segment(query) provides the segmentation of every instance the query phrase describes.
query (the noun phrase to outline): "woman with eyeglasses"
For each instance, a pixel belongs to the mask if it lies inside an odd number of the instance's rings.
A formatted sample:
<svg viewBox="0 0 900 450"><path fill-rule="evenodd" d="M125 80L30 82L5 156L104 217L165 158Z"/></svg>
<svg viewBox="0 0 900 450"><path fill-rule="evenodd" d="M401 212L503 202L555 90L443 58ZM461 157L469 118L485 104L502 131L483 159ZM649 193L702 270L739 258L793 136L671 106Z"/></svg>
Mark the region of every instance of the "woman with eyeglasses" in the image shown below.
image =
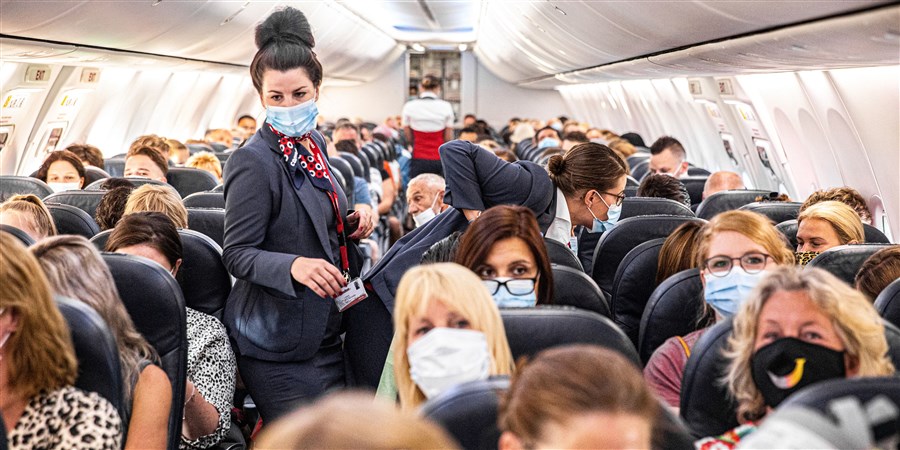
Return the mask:
<svg viewBox="0 0 900 450"><path fill-rule="evenodd" d="M700 272L703 286L704 306L696 323L697 330L685 336L678 336L668 339L654 352L644 370L644 377L651 389L667 404L676 411L679 407L682 375L692 347L709 327L719 321L733 316L766 271L781 265L791 265L795 261L786 239L771 223L767 218L754 212L735 210L721 213L712 218L700 231L696 259Z"/></svg>
<svg viewBox="0 0 900 450"><path fill-rule="evenodd" d="M455 262L468 268L481 278L499 308L532 307L538 304L553 304L553 281L549 257L533 213L527 208L516 206L497 206L488 210L474 221L462 238Z"/></svg>

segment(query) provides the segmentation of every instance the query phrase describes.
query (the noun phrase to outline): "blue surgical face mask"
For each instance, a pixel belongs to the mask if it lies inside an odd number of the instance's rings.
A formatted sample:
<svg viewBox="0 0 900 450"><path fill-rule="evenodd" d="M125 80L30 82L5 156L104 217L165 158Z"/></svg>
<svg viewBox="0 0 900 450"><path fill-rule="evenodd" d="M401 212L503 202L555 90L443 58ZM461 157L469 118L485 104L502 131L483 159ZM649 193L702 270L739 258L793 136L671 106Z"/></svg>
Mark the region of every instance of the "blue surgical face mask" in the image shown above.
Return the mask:
<svg viewBox="0 0 900 450"><path fill-rule="evenodd" d="M519 295L512 294L508 291L506 286L500 286L496 294L492 296L498 308L528 308L536 306L536 293L534 289L529 294Z"/></svg>
<svg viewBox="0 0 900 450"><path fill-rule="evenodd" d="M560 146L560 142L556 139L548 137L541 140L538 145L538 148L541 149L552 147L558 147Z"/></svg>
<svg viewBox="0 0 900 450"><path fill-rule="evenodd" d="M621 214L622 205L611 205L607 204L600 193L598 191L597 195L608 208L607 216L608 216L607 220L603 221L597 218L591 210L590 207L588 209L594 219L591 231L591 233L599 233L607 231L615 227Z"/></svg>
<svg viewBox="0 0 900 450"><path fill-rule="evenodd" d="M739 266L734 266L727 275L720 277L707 273L704 276L706 283L704 291L704 298L706 302L725 318L732 317L737 311L750 292L758 283L764 274L764 270L753 274L748 273Z"/></svg>
<svg viewBox="0 0 900 450"><path fill-rule="evenodd" d="M266 106L266 121L278 131L288 136L295 137L299 137L315 129L318 112L315 100L312 99L306 102L290 107Z"/></svg>
<svg viewBox="0 0 900 450"><path fill-rule="evenodd" d="M550 127L554 129L558 132L561 132L563 128L563 126L562 124L557 122L550 125Z"/></svg>

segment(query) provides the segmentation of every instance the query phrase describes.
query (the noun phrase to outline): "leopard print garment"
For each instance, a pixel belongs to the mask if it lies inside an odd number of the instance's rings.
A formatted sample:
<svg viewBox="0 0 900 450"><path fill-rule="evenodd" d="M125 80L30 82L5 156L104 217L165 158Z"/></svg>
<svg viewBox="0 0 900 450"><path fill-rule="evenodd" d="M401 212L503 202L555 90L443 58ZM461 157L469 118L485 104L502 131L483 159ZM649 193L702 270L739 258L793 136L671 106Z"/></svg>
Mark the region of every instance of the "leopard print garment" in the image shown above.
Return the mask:
<svg viewBox="0 0 900 450"><path fill-rule="evenodd" d="M101 449L118 450L121 446L122 432L120 418L114 407L106 400L94 392L87 392L68 386L48 393L43 393L31 399L8 438L9 450L90 449Z"/></svg>

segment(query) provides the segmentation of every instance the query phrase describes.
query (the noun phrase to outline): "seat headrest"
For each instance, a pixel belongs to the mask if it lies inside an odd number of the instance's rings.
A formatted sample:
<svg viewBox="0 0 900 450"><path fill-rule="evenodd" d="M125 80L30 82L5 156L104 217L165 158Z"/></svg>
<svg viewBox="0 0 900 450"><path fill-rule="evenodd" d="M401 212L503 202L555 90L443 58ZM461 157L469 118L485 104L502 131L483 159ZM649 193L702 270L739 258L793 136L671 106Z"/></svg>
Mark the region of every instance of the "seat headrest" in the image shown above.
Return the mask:
<svg viewBox="0 0 900 450"><path fill-rule="evenodd" d="M638 245L652 239L668 237L675 228L688 221L698 221L699 219L682 216L639 216L622 220L613 228L603 233L594 251L593 256L592 278L604 292L605 295L610 296L615 275L620 263L629 252Z"/></svg>
<svg viewBox="0 0 900 450"><path fill-rule="evenodd" d="M639 186L634 186L626 185L624 189L624 193L626 198L635 198L637 197L637 193Z"/></svg>
<svg viewBox="0 0 900 450"><path fill-rule="evenodd" d="M222 261L222 250L212 239L194 230L178 229L183 247L183 261L178 273L178 281L181 288L186 306L196 310L213 316L222 321L225 303L231 291L232 285L231 278Z"/></svg>
<svg viewBox="0 0 900 450"><path fill-rule="evenodd" d="M711 172L703 168L690 166L692 167L688 167L687 174L689 176L707 176L711 175Z"/></svg>
<svg viewBox="0 0 900 450"><path fill-rule="evenodd" d="M552 306L541 306L534 308L500 309L500 311L510 348L514 359L524 356L532 357L539 352L546 349L571 344L595 344L618 352L640 367L640 362L634 347L621 330L610 320L598 314L570 307Z"/></svg>
<svg viewBox="0 0 900 450"><path fill-rule="evenodd" d="M224 192L198 192L183 198L182 203L187 208L217 208L224 209L225 205Z"/></svg>
<svg viewBox="0 0 900 450"><path fill-rule="evenodd" d="M164 183L157 180L145 178L128 178L127 180L133 184L135 188L139 187L145 184L151 184L160 186L164 186L173 187L167 183ZM105 179L101 179L85 187L84 190L89 191L104 191L102 186L106 181Z"/></svg>
<svg viewBox="0 0 900 450"><path fill-rule="evenodd" d="M607 318L611 317L610 309L607 300L597 285L583 271L560 265L552 265L554 285L554 304L561 306L570 306L597 313Z"/></svg>
<svg viewBox="0 0 900 450"><path fill-rule="evenodd" d="M92 217L82 210L74 206L58 203L47 203L46 205L52 217L59 235L66 234L79 235L89 239L100 231L98 226Z"/></svg>
<svg viewBox="0 0 900 450"><path fill-rule="evenodd" d="M220 143L216 142L209 142L208 145L212 148L214 152L224 152L230 149L230 147Z"/></svg>
<svg viewBox="0 0 900 450"><path fill-rule="evenodd" d="M109 175L111 177L124 177L125 156L114 156L116 157L104 158L104 166L105 170Z"/></svg>
<svg viewBox="0 0 900 450"><path fill-rule="evenodd" d="M206 191L214 188L218 183L216 177L209 172L200 169L183 167L173 167L168 170L167 176L168 184L175 188L182 198L194 193Z"/></svg>
<svg viewBox="0 0 900 450"><path fill-rule="evenodd" d="M5 232L10 234L17 239L24 245L27 247L35 244L35 240L28 234L24 231L18 228L5 224L0 224L0 231Z"/></svg>
<svg viewBox="0 0 900 450"><path fill-rule="evenodd" d="M635 178L629 175L630 176L626 176L626 186L633 186L637 187L641 184Z"/></svg>
<svg viewBox="0 0 900 450"><path fill-rule="evenodd" d="M850 244L833 247L823 252L808 263L806 267L817 267L826 270L851 286L855 286L855 276L866 259L879 250L890 247L890 244Z"/></svg>
<svg viewBox="0 0 900 450"><path fill-rule="evenodd" d="M42 199L53 193L53 190L44 182L36 178L20 176L5 175L7 176L0 176L0 204L14 195L21 194L33 194Z"/></svg>
<svg viewBox="0 0 900 450"><path fill-rule="evenodd" d="M655 350L668 339L675 336L684 336L698 329L698 319L703 309L703 287L700 277L699 269L694 268L679 272L664 280L651 294L641 317L640 322L638 348L640 356L645 363L649 360Z"/></svg>
<svg viewBox="0 0 900 450"><path fill-rule="evenodd" d="M626 192L626 197L623 202L619 221L631 217L651 215L666 215L690 217L695 217L695 214L685 205L669 199L652 197L628 197Z"/></svg>
<svg viewBox="0 0 900 450"><path fill-rule="evenodd" d="M636 153L626 158L626 163L627 161L629 167L634 167L641 162L648 161L651 155L646 153Z"/></svg>
<svg viewBox="0 0 900 450"><path fill-rule="evenodd" d="M102 318L88 305L80 301L55 295L55 303L68 325L78 363L78 373L74 387L87 391L96 392L106 399L122 414L123 410L123 384L119 354L114 336Z"/></svg>
<svg viewBox="0 0 900 450"><path fill-rule="evenodd" d="M648 159L640 162L635 165L636 166L631 167L631 176L640 182L644 176L649 172L649 157Z"/></svg>
<svg viewBox="0 0 900 450"><path fill-rule="evenodd" d="M221 248L224 244L224 232L225 210L218 208L186 208L188 215L188 225L189 229L196 231L210 238Z"/></svg>
<svg viewBox="0 0 900 450"><path fill-rule="evenodd" d="M732 331L732 320L728 319L707 329L694 346L685 367L680 396L680 416L696 438L720 435L738 425L736 414L737 405L720 381L726 369L726 362L722 352Z"/></svg>
<svg viewBox="0 0 900 450"><path fill-rule="evenodd" d="M219 184L209 192L224 192L224 184L222 183L223 184Z"/></svg>
<svg viewBox="0 0 900 450"><path fill-rule="evenodd" d="M679 179L685 187L688 192L692 206L701 204L703 197L703 193L708 176L691 176L683 177Z"/></svg>
<svg viewBox="0 0 900 450"><path fill-rule="evenodd" d="M889 284L878 296L875 302L875 308L884 319L896 326L900 326L900 278Z"/></svg>
<svg viewBox="0 0 900 450"><path fill-rule="evenodd" d="M82 210L92 218L96 217L96 209L106 192L102 190L75 190L56 193L50 195L44 199L45 203L53 203L70 205Z"/></svg>
<svg viewBox="0 0 900 450"><path fill-rule="evenodd" d="M758 213L768 217L773 224L779 224L789 220L793 220L797 219L802 203L796 202L753 202L740 207L739 210L746 210Z"/></svg>
<svg viewBox="0 0 900 450"><path fill-rule="evenodd" d="M550 261L553 264L564 266L583 271L583 268L581 263L572 251L565 245L553 239L547 238L545 236L544 241Z"/></svg>
<svg viewBox="0 0 900 450"><path fill-rule="evenodd" d="M869 224L863 223L864 235L865 242L871 244L890 244L891 242L884 233L875 227Z"/></svg>
<svg viewBox="0 0 900 450"><path fill-rule="evenodd" d="M626 254L616 271L612 287L612 294L610 304L613 321L624 331L636 348L638 343L640 321L646 304L656 285L655 281L657 273L658 257L665 238L657 238L640 244Z"/></svg>
<svg viewBox="0 0 900 450"><path fill-rule="evenodd" d="M771 191L764 190L728 190L715 193L703 200L697 210L697 217L708 220L717 214L726 211L737 209L747 204L755 202L757 197L761 196L767 199Z"/></svg>
<svg viewBox="0 0 900 450"><path fill-rule="evenodd" d="M498 428L499 399L509 390L509 377L497 376L489 379L470 382L456 386L427 401L421 408L421 414L443 428L465 449L485 449L496 448L501 433Z"/></svg>
<svg viewBox="0 0 900 450"><path fill-rule="evenodd" d="M364 179L368 182L371 182L370 175L368 158L360 158L359 156L346 152L339 152L340 156L351 164L355 175Z"/></svg>
<svg viewBox="0 0 900 450"><path fill-rule="evenodd" d="M184 299L180 288L174 278L160 265L148 259L136 256L114 253L101 253L109 268L123 303L134 323L135 327L156 350L161 360L161 366L167 375L172 387L172 404L168 427L168 438L170 445L174 442L176 447L181 434L187 361L186 313Z"/></svg>

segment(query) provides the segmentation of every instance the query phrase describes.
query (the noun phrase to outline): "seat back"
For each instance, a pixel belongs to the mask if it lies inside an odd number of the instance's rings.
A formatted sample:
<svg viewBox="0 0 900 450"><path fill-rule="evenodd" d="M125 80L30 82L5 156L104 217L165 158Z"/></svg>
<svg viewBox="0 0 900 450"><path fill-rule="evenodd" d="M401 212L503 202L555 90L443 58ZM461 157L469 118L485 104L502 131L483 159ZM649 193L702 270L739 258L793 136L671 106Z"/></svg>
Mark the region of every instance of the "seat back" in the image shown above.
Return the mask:
<svg viewBox="0 0 900 450"><path fill-rule="evenodd" d="M616 271L612 287L612 295L610 305L613 320L625 333L637 349L640 321L647 302L656 285L656 278L659 253L666 238L657 238L640 244L626 254Z"/></svg>
<svg viewBox="0 0 900 450"><path fill-rule="evenodd" d="M427 401L421 408L421 414L439 425L465 449L495 449L501 434L498 425L499 400L509 390L509 378L498 376L489 379L470 382L456 386Z"/></svg>
<svg viewBox="0 0 900 450"><path fill-rule="evenodd" d="M224 209L214 208L187 208L188 218L188 227L189 229L200 233L210 238L220 247L224 246L224 227L225 213Z"/></svg>
<svg viewBox="0 0 900 450"><path fill-rule="evenodd" d="M331 167L341 174L345 182L346 188L345 193L348 197L352 197L355 185L354 173L351 164L341 157L331 157L329 160Z"/></svg>
<svg viewBox="0 0 900 450"><path fill-rule="evenodd" d="M109 267L121 298L137 329L156 350L160 357L162 368L168 376L172 389L172 403L169 420L168 433L168 448L174 450L178 448L181 436L187 361L187 347L185 302L180 288L175 280L163 267L148 259L129 255L113 253L103 253L103 258Z"/></svg>
<svg viewBox="0 0 900 450"><path fill-rule="evenodd" d="M626 184L626 185L623 192L626 198L635 198L637 197L637 193L639 186L631 186Z"/></svg>
<svg viewBox="0 0 900 450"><path fill-rule="evenodd" d="M806 267L817 267L828 271L850 285L855 287L855 276L866 259L879 250L890 247L890 244L850 244L833 247L823 252L808 263Z"/></svg>
<svg viewBox="0 0 900 450"><path fill-rule="evenodd" d="M651 294L641 317L639 330L638 351L643 362L648 362L654 351L668 339L677 336L683 336L699 329L698 319L703 309L703 287L700 277L699 269L694 268L677 273L663 281Z"/></svg>
<svg viewBox="0 0 900 450"><path fill-rule="evenodd" d="M651 215L667 215L689 217L695 217L695 214L685 205L669 199L652 197L628 197L626 192L626 197L623 202L619 221L632 217Z"/></svg>
<svg viewBox="0 0 900 450"><path fill-rule="evenodd" d="M178 229L183 247L183 261L177 275L186 306L198 311L211 315L222 321L225 303L231 291L232 285L231 277L223 263L221 247L209 237L194 230Z"/></svg>
<svg viewBox="0 0 900 450"><path fill-rule="evenodd" d="M4 175L0 177L0 202L4 202L9 198L15 195L22 194L33 194L42 199L53 193L53 190L44 182L36 178L21 176Z"/></svg>
<svg viewBox="0 0 900 450"><path fill-rule="evenodd" d="M570 267L552 264L554 287L554 304L560 306L570 306L589 311L595 312L607 318L611 317L610 309L607 301L602 292L593 280L582 271Z"/></svg>
<svg viewBox="0 0 900 450"><path fill-rule="evenodd" d="M610 298L613 287L614 278L619 265L628 253L638 245L649 240L668 237L675 228L688 221L696 221L700 219L683 216L639 216L622 220L613 228L603 233L598 242L593 254L592 277L608 298Z"/></svg>
<svg viewBox="0 0 900 450"><path fill-rule="evenodd" d="M100 231L98 226L92 217L84 211L74 206L58 203L47 203L46 205L52 217L59 234L70 234L83 236L88 239L92 237Z"/></svg>
<svg viewBox="0 0 900 450"><path fill-rule="evenodd" d="M798 224L796 219L787 220L777 224L776 227L788 240L792 249L796 249L798 246L797 242ZM870 244L889 244L891 243L884 233L879 230L875 227L863 222L864 236L865 243Z"/></svg>
<svg viewBox="0 0 900 450"><path fill-rule="evenodd" d="M44 200L46 204L54 203L73 206L85 212L93 219L96 215L96 209L106 192L102 190L75 190L56 193L47 196Z"/></svg>
<svg viewBox="0 0 900 450"><path fill-rule="evenodd" d="M111 177L124 177L125 156L117 156L117 157L104 158L104 166L105 170L109 175Z"/></svg>
<svg viewBox="0 0 900 450"><path fill-rule="evenodd" d="M32 245L36 242L31 236L24 231L18 228L5 224L0 224L0 231L5 232L10 234L20 241L21 243L27 247Z"/></svg>
<svg viewBox="0 0 900 450"><path fill-rule="evenodd" d="M889 284L878 296L875 302L875 307L883 318L896 326L900 327L900 278Z"/></svg>
<svg viewBox="0 0 900 450"><path fill-rule="evenodd" d="M635 166L631 167L631 176L639 181L649 172L649 157L647 160L637 163Z"/></svg>
<svg viewBox="0 0 900 450"><path fill-rule="evenodd" d="M145 184L151 184L155 185L173 187L167 183L162 182L157 180L145 178L127 178L128 181L132 183L135 188L139 187ZM106 181L106 179L101 179L85 187L84 190L100 191L104 190L102 186Z"/></svg>
<svg viewBox="0 0 900 450"><path fill-rule="evenodd" d="M640 183L636 179L631 176L626 176L626 186L628 186L639 187Z"/></svg>
<svg viewBox="0 0 900 450"><path fill-rule="evenodd" d="M341 152L340 157L349 163L351 167L355 176L360 177L368 181L369 181L369 173L368 168L364 166L360 158L355 155L345 152Z"/></svg>
<svg viewBox="0 0 900 450"><path fill-rule="evenodd" d="M74 386L80 389L97 393L107 400L115 407L122 417L124 417L123 381L121 374L120 358L115 338L102 318L89 305L77 300L56 296L55 301L58 308L68 325L78 363L78 373Z"/></svg>
<svg viewBox="0 0 900 450"><path fill-rule="evenodd" d="M640 361L634 347L621 330L610 320L596 313L569 307L553 306L542 306L534 308L501 309L500 311L512 355L515 360L523 356L531 357L545 349L572 344L594 344L617 351L640 368Z"/></svg>
<svg viewBox="0 0 900 450"><path fill-rule="evenodd" d="M187 208L215 208L224 209L225 205L224 192L198 192L183 198L182 203Z"/></svg>
<svg viewBox="0 0 900 450"><path fill-rule="evenodd" d="M550 239L545 237L544 240L550 262L553 264L564 266L579 270L583 272L583 268L581 263L572 251L565 245L553 239Z"/></svg>
<svg viewBox="0 0 900 450"><path fill-rule="evenodd" d="M755 202L757 197L761 197L767 198L771 192L766 190L728 190L715 193L703 200L697 208L697 217L708 220L720 212L737 209L747 204Z"/></svg>
<svg viewBox="0 0 900 450"><path fill-rule="evenodd" d="M99 180L103 180L111 177L105 170L96 167L90 166L84 166L85 172L85 178L84 185L86 186Z"/></svg>
<svg viewBox="0 0 900 450"><path fill-rule="evenodd" d="M711 173L711 172L703 168L690 166L692 167L688 167L687 174L689 176L704 176L708 177Z"/></svg>
<svg viewBox="0 0 900 450"><path fill-rule="evenodd" d="M694 205L698 205L702 202L704 189L708 176L688 176L680 178L680 180L688 192L692 206Z"/></svg>
<svg viewBox="0 0 900 450"><path fill-rule="evenodd" d="M629 167L634 167L641 162L648 161L651 155L646 153L636 153L626 158Z"/></svg>
<svg viewBox="0 0 900 450"><path fill-rule="evenodd" d="M767 217L776 225L788 220L797 219L800 207L803 203L795 202L753 202L740 207L739 209L752 211L763 215Z"/></svg>
<svg viewBox="0 0 900 450"><path fill-rule="evenodd" d="M182 198L194 193L206 191L213 189L219 183L215 176L204 170L194 168L180 167L169 168L167 176L168 184L175 188Z"/></svg>

